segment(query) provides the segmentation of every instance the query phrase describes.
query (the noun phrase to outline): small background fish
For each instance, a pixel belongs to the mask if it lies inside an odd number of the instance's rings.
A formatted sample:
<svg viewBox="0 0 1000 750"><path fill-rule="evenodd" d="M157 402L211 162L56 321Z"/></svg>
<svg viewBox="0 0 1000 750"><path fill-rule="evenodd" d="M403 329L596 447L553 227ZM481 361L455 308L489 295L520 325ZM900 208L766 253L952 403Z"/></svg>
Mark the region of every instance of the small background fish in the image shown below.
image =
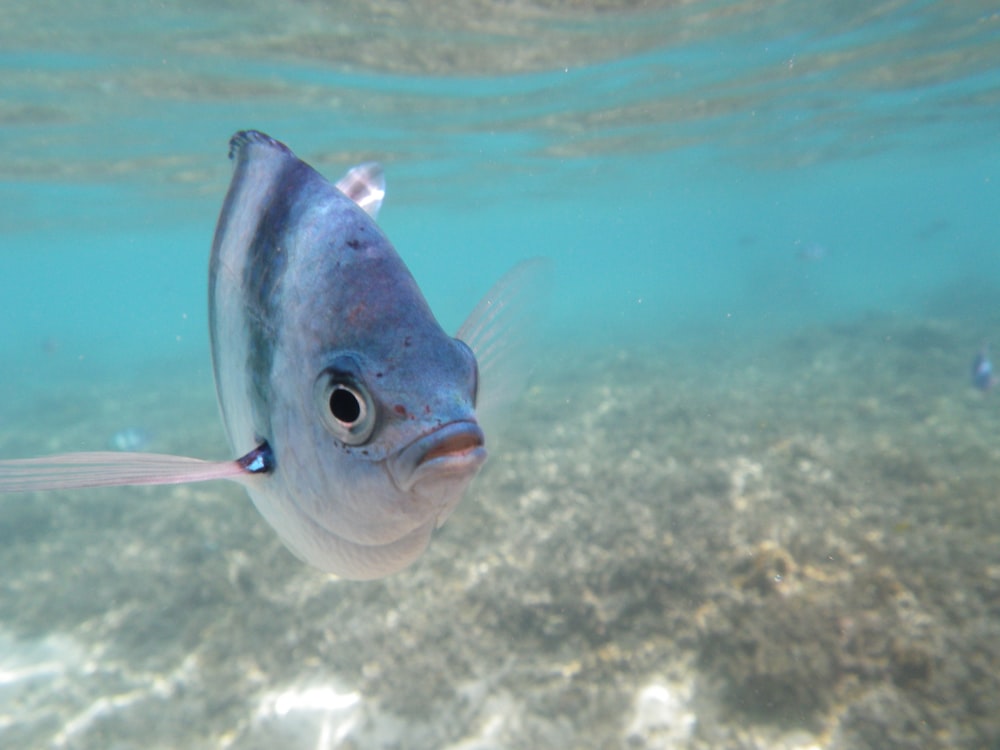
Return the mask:
<svg viewBox="0 0 1000 750"><path fill-rule="evenodd" d="M108 447L113 451L132 452L141 451L148 448L152 439L152 435L146 430L140 427L134 426L130 426L117 431L108 439Z"/></svg>
<svg viewBox="0 0 1000 750"><path fill-rule="evenodd" d="M997 382L997 378L994 372L992 362L990 358L988 345L984 344L974 358L972 363L971 372L971 380L974 387L983 392L990 392Z"/></svg>

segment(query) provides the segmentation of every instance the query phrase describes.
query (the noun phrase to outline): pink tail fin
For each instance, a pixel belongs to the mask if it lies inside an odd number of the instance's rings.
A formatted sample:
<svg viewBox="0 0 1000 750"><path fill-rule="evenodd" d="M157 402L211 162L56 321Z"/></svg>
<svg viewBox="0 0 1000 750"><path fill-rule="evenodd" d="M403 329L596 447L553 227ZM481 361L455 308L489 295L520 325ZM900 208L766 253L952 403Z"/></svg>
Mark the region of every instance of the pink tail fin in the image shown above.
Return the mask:
<svg viewBox="0 0 1000 750"><path fill-rule="evenodd" d="M192 458L150 453L123 453L110 451L63 454L39 458L0 461L0 493L133 485L174 484L222 479L237 479L249 473L239 461L210 462Z"/></svg>

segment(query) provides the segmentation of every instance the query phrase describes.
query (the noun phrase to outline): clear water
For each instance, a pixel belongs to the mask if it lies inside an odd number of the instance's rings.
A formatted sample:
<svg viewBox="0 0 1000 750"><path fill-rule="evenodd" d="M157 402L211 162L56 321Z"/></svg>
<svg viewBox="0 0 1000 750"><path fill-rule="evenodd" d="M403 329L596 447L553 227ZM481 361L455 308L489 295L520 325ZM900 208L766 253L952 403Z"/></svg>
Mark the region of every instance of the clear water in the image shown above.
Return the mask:
<svg viewBox="0 0 1000 750"><path fill-rule="evenodd" d="M333 179L359 160L378 159L386 165L388 196L380 220L446 326L453 329L496 278L521 258L542 255L555 260L558 279L547 327L554 357L535 390L565 410L532 407L551 425L564 418L566 434L522 432L518 448L535 457L557 449L576 467L591 395L643 378L657 401L666 401L684 376L703 419L726 413L715 434L752 436L767 419L753 410L754 393L782 391L803 416L834 390L862 410L811 428L834 444L839 430L882 433L906 455L913 425L927 424L926 408L941 408L958 433L990 428L995 402L970 392L967 365L983 341L999 340L1000 259L995 230L1000 194L1000 17L992 3L745 1L670 3L325 3L7 3L0 18L0 218L4 265L0 280L0 443L7 456L103 448L121 428L141 427L158 449L224 458L225 447L212 403L205 294L207 260L214 224L228 180L227 138L238 129L256 128L275 136ZM83 649L101 671L102 612L166 607L141 591L171 584L170 559L147 563L131 593L115 588L124 561L94 569L74 586L95 586L97 606L81 614L58 579L67 561L44 551L103 502L124 509L130 496L108 492L78 498L12 498L4 533L11 541L0 620L10 632L9 663L45 664L65 654L47 698L0 678L0 730L28 746L131 747L143 733L158 747L238 747L395 746L386 737L408 725L405 710L379 731L376 709L343 737L314 723L277 741L250 718L272 683L290 684L259 664L256 680L234 689L227 718L176 728L123 700L120 721L90 715L83 695L131 695L135 681L97 685L75 655ZM487 740L488 711L440 722L425 714L403 747L493 747L588 746L587 721L616 726L623 747L712 747L736 740L706 731L707 718L726 727L726 713L703 713L694 734L642 725L626 688L609 716L564 710L566 733L509 729ZM797 722L758 711L749 723L783 747L808 746L852 703L845 687L822 713ZM657 453L658 435L612 414L604 470L613 476L636 450ZM908 389L908 401L872 387L868 372L896 355L880 348L909 325L930 329L885 387ZM254 545L275 543L250 512L242 519L245 551L226 550L219 580L262 574ZM1000 729L967 718L958 704L948 709L951 746L983 747L1000 741ZM328 585L269 545L286 576L242 595L293 599L286 587ZM19 533L24 507L66 502L81 515L46 519L39 537ZM235 649L168 677L179 685L200 669L227 674L247 657ZM101 529L121 523L136 550L158 545L126 511L108 511ZM432 568L441 586L468 578L479 557ZM977 456L962 455L990 486L991 438L976 434ZM183 661L172 645L142 673L164 675ZM987 558L974 597L996 596L996 569ZM773 354L789 340L817 348L803 362ZM891 404L873 429L864 423L866 398ZM941 477L955 458L936 436L924 448L930 461L938 444ZM505 706L484 666L475 690ZM735 466L735 454L708 447L704 464ZM303 612L291 603L275 615L294 633ZM62 611L51 633L24 612ZM807 362L833 362L814 393ZM907 476L896 494L919 493L931 479ZM303 674L318 676L317 657L303 644ZM173 496L142 491L146 514ZM635 668L634 697L658 667ZM337 679L357 686L360 672L329 667ZM991 519L976 542L987 547L1000 531ZM593 363L607 359L644 363L620 371ZM882 746L930 746L885 734ZM453 537L456 555L486 553ZM16 719L25 704L47 721ZM448 660L447 643L419 645ZM495 713L514 716L540 709L519 705ZM545 544L544 524L522 544ZM206 550L224 544L208 524ZM732 549L763 543L749 531ZM365 669L392 670L372 653ZM312 601L312 617L334 617ZM249 652L265 646L240 635ZM858 505L881 502L875 490ZM853 472L849 450L839 466ZM156 655L158 639L140 649ZM238 491L225 501L242 508Z"/></svg>

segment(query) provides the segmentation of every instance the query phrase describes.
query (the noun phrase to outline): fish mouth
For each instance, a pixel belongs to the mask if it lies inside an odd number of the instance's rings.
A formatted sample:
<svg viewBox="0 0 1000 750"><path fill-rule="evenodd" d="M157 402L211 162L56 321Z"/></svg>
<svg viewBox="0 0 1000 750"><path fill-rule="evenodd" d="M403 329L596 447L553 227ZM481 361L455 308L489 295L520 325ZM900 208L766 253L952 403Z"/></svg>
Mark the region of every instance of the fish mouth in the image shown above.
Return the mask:
<svg viewBox="0 0 1000 750"><path fill-rule="evenodd" d="M483 431L475 421L462 420L445 424L413 441L390 462L390 472L397 486L404 492L409 492L419 484L437 485L438 481L459 480L465 475L468 482L486 460L485 437Z"/></svg>

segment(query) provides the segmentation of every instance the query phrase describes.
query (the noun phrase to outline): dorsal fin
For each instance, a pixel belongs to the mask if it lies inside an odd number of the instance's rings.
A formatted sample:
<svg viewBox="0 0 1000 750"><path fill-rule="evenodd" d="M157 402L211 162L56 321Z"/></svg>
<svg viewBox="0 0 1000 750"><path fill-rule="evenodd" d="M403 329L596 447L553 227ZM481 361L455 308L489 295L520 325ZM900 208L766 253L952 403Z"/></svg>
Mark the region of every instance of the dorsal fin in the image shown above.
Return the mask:
<svg viewBox="0 0 1000 750"><path fill-rule="evenodd" d="M259 144L273 147L289 154L292 153L287 146L265 134L255 130L248 130L244 131L240 131L233 135L229 143L229 159L236 160L245 148L255 144Z"/></svg>
<svg viewBox="0 0 1000 750"><path fill-rule="evenodd" d="M334 186L353 201L374 219L379 213L385 194L385 181L382 165L376 162L366 162L353 167ZM284 144L259 131L253 130L238 131L229 141L229 159L236 161L241 157L246 149L258 145L272 148L294 157L290 149Z"/></svg>

